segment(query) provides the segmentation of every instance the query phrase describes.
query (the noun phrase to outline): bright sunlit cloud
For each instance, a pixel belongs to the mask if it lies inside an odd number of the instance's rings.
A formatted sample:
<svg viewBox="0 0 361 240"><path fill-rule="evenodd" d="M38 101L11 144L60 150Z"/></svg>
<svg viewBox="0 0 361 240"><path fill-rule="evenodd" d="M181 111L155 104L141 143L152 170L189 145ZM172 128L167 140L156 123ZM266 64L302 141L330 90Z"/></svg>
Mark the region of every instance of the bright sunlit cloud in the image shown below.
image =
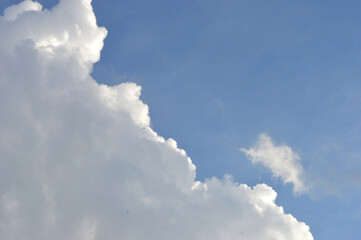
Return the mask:
<svg viewBox="0 0 361 240"><path fill-rule="evenodd" d="M178 148L175 139L165 140L151 129L148 108L140 99L141 87L133 83L124 83L113 87L99 84L90 76L93 64L100 59L100 54L107 31L98 25L89 0L62 0L53 9L40 11L41 7L37 2L26 1L7 9L0 21L1 40L0 53L0 239L68 240L91 239L125 239L134 240L155 239L225 240L240 239L241 234L248 240L270 239L285 240L313 240L308 226L285 212L275 201L277 193L270 187L262 183L253 187L242 184L236 184L229 175L223 179L211 178L203 182L195 181L196 168L184 150ZM292 176L289 181L296 181Z"/></svg>

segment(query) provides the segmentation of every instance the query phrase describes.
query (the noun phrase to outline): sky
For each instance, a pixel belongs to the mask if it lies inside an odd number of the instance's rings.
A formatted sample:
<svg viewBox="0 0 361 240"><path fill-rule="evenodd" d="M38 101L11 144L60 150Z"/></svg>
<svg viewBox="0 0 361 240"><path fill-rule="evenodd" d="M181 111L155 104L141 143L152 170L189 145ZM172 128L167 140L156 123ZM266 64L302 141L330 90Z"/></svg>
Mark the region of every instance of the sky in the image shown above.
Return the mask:
<svg viewBox="0 0 361 240"><path fill-rule="evenodd" d="M25 2L1 0L0 95L1 166L0 171L0 237L6 239L192 239L359 239L361 218L360 104L361 35L358 29L361 2L355 1L266 1L173 1L73 0ZM6 8L20 3L17 7Z"/></svg>

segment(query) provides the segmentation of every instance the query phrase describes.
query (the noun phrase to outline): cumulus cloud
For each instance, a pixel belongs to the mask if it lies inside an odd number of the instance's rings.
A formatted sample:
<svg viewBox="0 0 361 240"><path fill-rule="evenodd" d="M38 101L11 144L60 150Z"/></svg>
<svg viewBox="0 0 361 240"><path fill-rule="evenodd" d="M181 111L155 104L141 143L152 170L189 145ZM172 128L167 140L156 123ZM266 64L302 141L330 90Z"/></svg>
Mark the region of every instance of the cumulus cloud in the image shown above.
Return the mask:
<svg viewBox="0 0 361 240"><path fill-rule="evenodd" d="M3 19L8 21L12 21L16 19L20 15L26 12L31 11L41 11L42 9L42 5L37 2L34 2L30 0L26 0L16 5L11 6L7 8L6 8L3 15Z"/></svg>
<svg viewBox="0 0 361 240"><path fill-rule="evenodd" d="M246 155L254 164L259 163L268 168L272 171L273 175L282 179L284 183L291 183L294 185L293 189L294 193L302 193L307 191L307 187L305 185L303 177L303 166L299 163L300 157L288 146L284 145L276 146L273 142L271 138L265 134L261 134L258 141L255 146L249 149L241 148L241 151L245 153Z"/></svg>
<svg viewBox="0 0 361 240"><path fill-rule="evenodd" d="M0 50L0 239L58 240L121 239L135 240L154 239L226 240L239 239L242 233L247 239L308 240L313 238L307 225L299 221L275 204L276 192L269 186L262 184L252 187L236 184L229 175L222 179L212 178L203 182L195 181L196 168L184 150L178 148L175 139L165 140L151 129L147 105L139 99L141 87L133 83L125 83L112 87L97 83L90 75L94 63L99 60L104 38L107 33L105 29L97 26L90 0L62 0L53 9L40 11L39 3L27 1L8 8L0 19L0 30L2 37Z"/></svg>

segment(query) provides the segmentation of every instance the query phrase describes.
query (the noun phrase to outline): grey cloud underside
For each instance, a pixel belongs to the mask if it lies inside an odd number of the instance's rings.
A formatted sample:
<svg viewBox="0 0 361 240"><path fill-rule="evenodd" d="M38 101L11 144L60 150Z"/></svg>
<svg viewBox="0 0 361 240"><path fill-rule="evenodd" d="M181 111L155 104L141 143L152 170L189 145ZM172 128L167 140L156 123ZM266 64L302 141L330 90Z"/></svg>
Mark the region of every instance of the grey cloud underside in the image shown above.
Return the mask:
<svg viewBox="0 0 361 240"><path fill-rule="evenodd" d="M34 2L26 1L27 7L20 5L12 9L16 17L0 17L0 30L2 34L0 51L0 239L55 239L130 239L191 239L198 240L239 239L241 233L249 239L307 240L313 238L306 224L298 221L275 204L276 192L267 185L261 184L253 188L233 183L231 176L221 180L214 178L201 182L195 181L195 167L183 149L178 149L174 139L164 140L151 129L147 106L139 100L140 87L133 83L125 83L112 87L98 84L89 75L93 65L99 58L107 30L97 27L90 0L63 0L51 10L42 11Z"/></svg>

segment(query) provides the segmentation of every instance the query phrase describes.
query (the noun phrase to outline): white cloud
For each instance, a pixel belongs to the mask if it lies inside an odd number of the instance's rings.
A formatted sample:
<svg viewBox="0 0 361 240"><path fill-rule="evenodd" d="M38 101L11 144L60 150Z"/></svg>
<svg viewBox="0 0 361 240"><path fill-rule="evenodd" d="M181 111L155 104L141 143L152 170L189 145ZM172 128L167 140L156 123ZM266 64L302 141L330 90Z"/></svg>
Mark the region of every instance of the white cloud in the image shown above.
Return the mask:
<svg viewBox="0 0 361 240"><path fill-rule="evenodd" d="M261 134L258 141L254 147L249 149L241 148L241 151L245 153L248 158L254 163L260 163L271 170L274 176L279 177L283 180L284 183L291 183L294 185L293 190L296 193L302 193L307 191L307 187L305 185L303 177L303 166L299 163L300 157L295 153L294 153L290 147L285 145L276 146L270 137L264 134Z"/></svg>
<svg viewBox="0 0 361 240"><path fill-rule="evenodd" d="M18 16L26 12L31 11L40 11L42 10L42 6L40 3L31 1L32 0L26 0L20 3L21 4L11 6L5 9L3 17L5 21L12 21L18 18Z"/></svg>
<svg viewBox="0 0 361 240"><path fill-rule="evenodd" d="M185 151L178 148L175 139L164 140L151 129L147 105L140 101L140 87L133 83L125 83L112 87L98 84L89 76L93 65L99 58L107 30L98 27L89 0L62 0L53 10L31 11L26 14L13 14L12 21L0 19L0 30L2 37L0 50L0 239L68 240L91 239L126 239L130 240L157 239L223 240L239 239L241 233L248 239L308 240L313 238L306 224L298 221L275 204L276 192L262 183L252 188L234 183L229 176L222 180L214 178L201 182L195 181L195 167ZM11 7L13 12L22 12L22 4Z"/></svg>

